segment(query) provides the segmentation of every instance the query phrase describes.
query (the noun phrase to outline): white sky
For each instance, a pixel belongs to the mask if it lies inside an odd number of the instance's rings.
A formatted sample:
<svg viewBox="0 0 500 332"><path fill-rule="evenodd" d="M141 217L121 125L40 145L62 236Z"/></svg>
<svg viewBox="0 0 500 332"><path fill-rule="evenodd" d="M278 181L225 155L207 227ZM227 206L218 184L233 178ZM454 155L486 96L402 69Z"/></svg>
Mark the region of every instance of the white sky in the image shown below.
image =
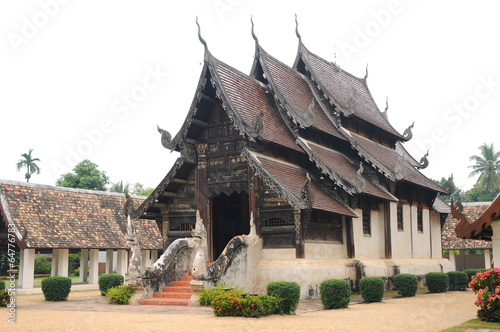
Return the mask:
<svg viewBox="0 0 500 332"><path fill-rule="evenodd" d="M255 30L261 45L269 53L291 66L295 57L298 43L295 33L294 13L298 14L300 34L308 49L359 77L364 76L367 62L369 66L368 85L380 109L385 109L385 98L389 97L389 120L400 133L415 120L414 138L404 146L418 159L430 148L430 165L423 173L436 179L453 174L457 185L469 189L476 180L468 178L469 156L479 153L478 148L482 143L493 143L500 149L497 132L500 106L500 33L499 3L494 1L259 1L237 0L145 1L100 1L27 0L0 2L0 178L24 181L24 172L16 172L15 165L21 154L33 148L33 156L40 158L41 175L33 175L31 182L53 185L61 174L70 171L81 159L90 159L109 175L111 181L139 182L153 188L162 180L178 156L161 147L157 124L175 135L182 124L193 98L202 67L203 47L198 40L195 18L198 14L204 38L214 56L248 74L254 56L254 43L250 31L250 15L254 16ZM154 80L150 72L159 72Z"/></svg>

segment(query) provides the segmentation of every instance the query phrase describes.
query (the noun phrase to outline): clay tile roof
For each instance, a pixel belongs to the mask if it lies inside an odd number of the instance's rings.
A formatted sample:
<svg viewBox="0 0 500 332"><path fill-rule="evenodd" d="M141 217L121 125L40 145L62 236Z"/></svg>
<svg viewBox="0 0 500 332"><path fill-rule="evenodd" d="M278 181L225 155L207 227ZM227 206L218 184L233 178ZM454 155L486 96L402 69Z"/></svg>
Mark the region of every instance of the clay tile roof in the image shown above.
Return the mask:
<svg viewBox="0 0 500 332"><path fill-rule="evenodd" d="M344 113L353 115L401 139L403 138L390 124L387 120L381 113L372 96L366 84L365 80L356 77L333 64L310 52L301 44L299 52L303 54L302 58L313 78L319 85L322 91L326 93L333 104L340 108Z"/></svg>
<svg viewBox="0 0 500 332"><path fill-rule="evenodd" d="M404 166L404 175L403 180L410 182L419 186L443 193L446 193L443 189L430 180L417 170L399 153L395 149L391 149L354 133L349 133L355 142L355 145L358 145L372 157L373 157L376 162L395 176L394 173L397 167L398 163L402 163Z"/></svg>
<svg viewBox="0 0 500 332"><path fill-rule="evenodd" d="M492 248L491 241L458 238L455 230L460 221L461 220L455 218L450 214L447 218L443 227L442 236L442 245L443 249L487 249ZM463 213L467 219L472 221L478 219L488 207L492 203L486 202L475 202L473 203L463 203Z"/></svg>
<svg viewBox="0 0 500 332"><path fill-rule="evenodd" d="M303 152L295 143L293 137L280 116L275 103L271 94L262 83L218 60L212 60L215 64L218 81L221 85L220 88L223 93L228 111L233 112L244 121L244 125L250 127L254 119L260 112L264 111L263 121L264 129L261 135L263 139L297 151Z"/></svg>
<svg viewBox="0 0 500 332"><path fill-rule="evenodd" d="M449 205L441 199L438 197L436 197L432 207L436 212L444 214L448 214L451 213L451 209Z"/></svg>
<svg viewBox="0 0 500 332"><path fill-rule="evenodd" d="M4 180L0 180L0 216L6 226L9 223L16 225L18 243L24 248L109 249L129 249L125 237L127 222L123 212L125 200L124 194L67 188ZM161 235L155 222L147 220L138 222L139 240L143 249L162 249ZM140 205L144 199L138 196L134 196L134 206Z"/></svg>
<svg viewBox="0 0 500 332"><path fill-rule="evenodd" d="M460 219L460 223L456 226L455 231L458 237L470 239L470 238L491 240L493 233L491 225L492 221L500 219L500 195L498 195L492 203L486 206L480 215L468 216L462 212L460 212L452 202L451 208L451 212L454 218Z"/></svg>
<svg viewBox="0 0 500 332"><path fill-rule="evenodd" d="M306 112L311 105L314 98L314 107L311 108L313 119L311 126L321 131L341 139L346 140L343 136L333 124L331 119L327 115L320 101L318 101L318 97L314 94L309 82L303 75L261 50L262 57L264 61L261 62L266 73L270 84L290 116L298 123L303 123L308 121Z"/></svg>
<svg viewBox="0 0 500 332"><path fill-rule="evenodd" d="M351 160L341 153L337 151L327 148L301 138L298 140L306 144L300 144L306 151L309 155L311 159L315 161L317 166L326 174L331 175L332 180L342 187L346 187L345 190L349 192L353 190L353 181L356 176L359 166L354 164ZM362 192L369 195L393 201L397 201L398 199L382 188L373 183L364 173L363 177L365 181L365 187Z"/></svg>
<svg viewBox="0 0 500 332"><path fill-rule="evenodd" d="M246 149L243 153L252 166L265 182L287 199L291 205L300 208L305 208L305 204L301 199L301 192L306 180L306 171L297 166L278 159L247 150ZM327 193L326 191L313 181L311 185L313 196L313 203L312 208L353 217L358 217L354 211L332 196Z"/></svg>

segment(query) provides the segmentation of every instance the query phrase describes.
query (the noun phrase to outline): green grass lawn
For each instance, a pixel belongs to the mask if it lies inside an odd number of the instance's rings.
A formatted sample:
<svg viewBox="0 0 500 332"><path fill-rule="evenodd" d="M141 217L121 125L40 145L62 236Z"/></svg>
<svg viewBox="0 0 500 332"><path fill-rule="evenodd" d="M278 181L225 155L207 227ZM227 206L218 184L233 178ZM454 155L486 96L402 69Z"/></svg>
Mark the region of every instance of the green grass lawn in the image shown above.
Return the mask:
<svg viewBox="0 0 500 332"><path fill-rule="evenodd" d="M500 323L481 322L477 319L472 319L460 325L441 331L442 332L459 332L477 329L482 330L500 330Z"/></svg>

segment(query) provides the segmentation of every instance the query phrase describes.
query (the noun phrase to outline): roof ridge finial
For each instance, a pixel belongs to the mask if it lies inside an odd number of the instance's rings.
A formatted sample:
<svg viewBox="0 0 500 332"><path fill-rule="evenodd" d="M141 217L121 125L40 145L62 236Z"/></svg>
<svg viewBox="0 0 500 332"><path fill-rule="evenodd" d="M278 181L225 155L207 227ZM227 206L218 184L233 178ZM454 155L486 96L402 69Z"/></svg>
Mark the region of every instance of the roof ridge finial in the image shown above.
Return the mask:
<svg viewBox="0 0 500 332"><path fill-rule="evenodd" d="M253 17L252 14L250 19L252 27L251 29L251 33L253 38L258 45L258 39L256 35L255 36L254 27Z"/></svg>
<svg viewBox="0 0 500 332"><path fill-rule="evenodd" d="M366 80L368 77L368 64L367 62L366 66L364 79Z"/></svg>
<svg viewBox="0 0 500 332"><path fill-rule="evenodd" d="M299 32L298 29L298 20L296 12L295 14L296 29L295 31L300 43L302 43L301 37Z"/></svg>
<svg viewBox="0 0 500 332"><path fill-rule="evenodd" d="M204 45L205 49L208 49L206 41L205 41L201 35L201 30L200 26L198 22L198 18L196 15L196 23L198 27L198 37L201 43Z"/></svg>

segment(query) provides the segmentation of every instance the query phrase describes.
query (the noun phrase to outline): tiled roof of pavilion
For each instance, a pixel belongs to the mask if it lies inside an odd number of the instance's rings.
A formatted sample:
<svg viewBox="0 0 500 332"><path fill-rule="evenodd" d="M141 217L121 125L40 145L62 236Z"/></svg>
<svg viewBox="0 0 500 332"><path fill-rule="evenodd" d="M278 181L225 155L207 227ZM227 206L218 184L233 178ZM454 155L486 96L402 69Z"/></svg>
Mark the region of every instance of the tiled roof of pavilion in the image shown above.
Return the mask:
<svg viewBox="0 0 500 332"><path fill-rule="evenodd" d="M0 180L0 216L2 223L6 226L10 224L14 225L16 230L16 243L23 248L35 248L96 249L129 249L125 239L127 221L123 208L126 197L122 194L60 187L4 180ZM137 231L142 249L162 249L161 235L155 222L148 220L138 220L137 225ZM136 207L143 202L144 198L135 195L133 200Z"/></svg>
<svg viewBox="0 0 500 332"><path fill-rule="evenodd" d="M449 214L443 227L442 236L442 243L443 249L479 249L492 248L491 241L472 239L464 239L457 237L456 228L460 221L461 220L456 218L451 214ZM491 203L487 202L473 202L469 203L462 203L463 207L463 215L469 220L478 220Z"/></svg>

